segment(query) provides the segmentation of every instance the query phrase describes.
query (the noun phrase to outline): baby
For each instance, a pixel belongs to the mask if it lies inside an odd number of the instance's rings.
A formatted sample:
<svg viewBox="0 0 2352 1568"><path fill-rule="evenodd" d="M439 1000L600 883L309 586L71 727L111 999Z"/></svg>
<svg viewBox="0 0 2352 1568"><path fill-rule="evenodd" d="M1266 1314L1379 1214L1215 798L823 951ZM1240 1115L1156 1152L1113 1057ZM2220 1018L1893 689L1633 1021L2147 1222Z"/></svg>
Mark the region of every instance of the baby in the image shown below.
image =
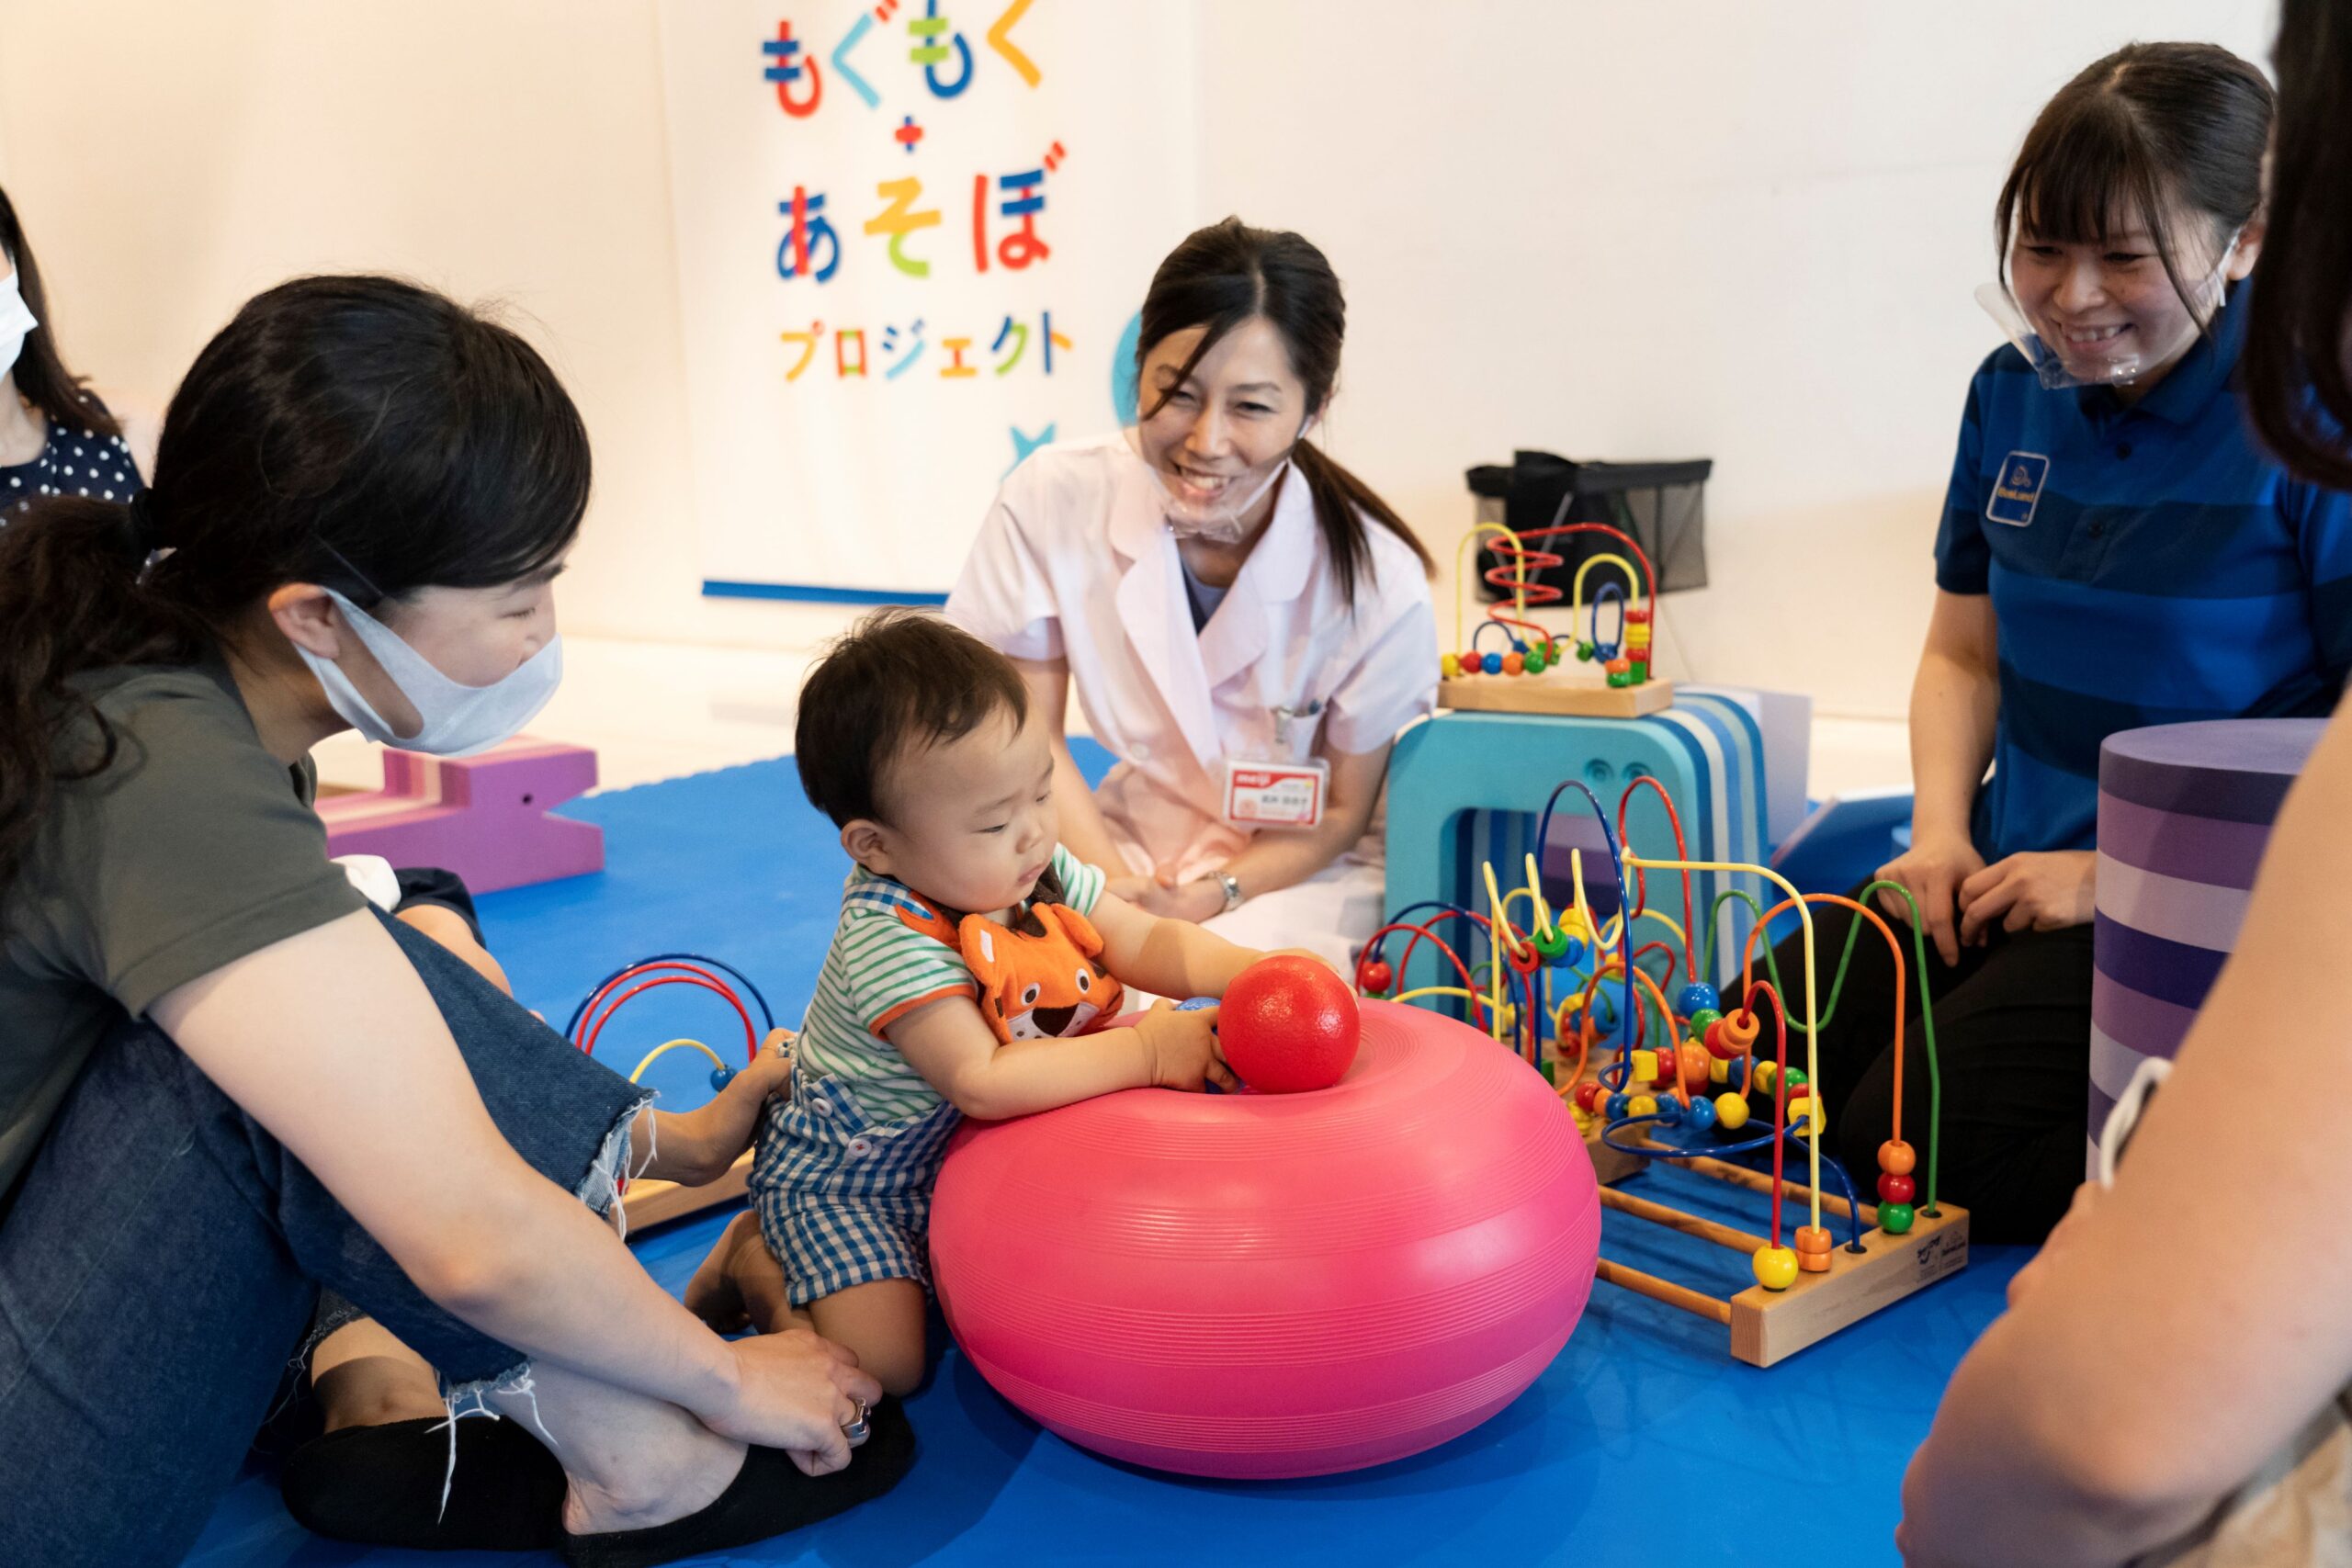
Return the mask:
<svg viewBox="0 0 2352 1568"><path fill-rule="evenodd" d="M893 1394L910 1392L923 1372L931 1197L950 1134L963 1116L1003 1120L1135 1087L1236 1087L1215 1045L1215 1008L1186 1012L1162 1001L1130 1026L1099 1027L1119 1014L1125 982L1166 997L1220 997L1243 968L1262 956L1182 921L1155 917L1104 891L1105 874L1059 847L1049 736L1032 711L1021 675L1004 657L937 617L890 610L865 619L813 671L801 691L796 753L808 797L832 818L855 865L844 886L842 910L796 1050L790 1097L769 1101L751 1177L758 1230L741 1216L698 1274L687 1303L724 1328L747 1321L764 1331L806 1325L847 1348ZM757 1250L761 1236L785 1270L783 1285Z"/></svg>

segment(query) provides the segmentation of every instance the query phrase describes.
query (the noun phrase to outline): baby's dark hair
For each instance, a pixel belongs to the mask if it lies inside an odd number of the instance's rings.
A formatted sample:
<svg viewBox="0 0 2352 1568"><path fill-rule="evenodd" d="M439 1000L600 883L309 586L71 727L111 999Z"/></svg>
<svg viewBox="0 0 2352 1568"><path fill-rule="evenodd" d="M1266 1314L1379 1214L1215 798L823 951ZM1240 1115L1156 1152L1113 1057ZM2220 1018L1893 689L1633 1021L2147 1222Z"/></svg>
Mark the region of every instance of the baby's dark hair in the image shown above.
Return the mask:
<svg viewBox="0 0 2352 1568"><path fill-rule="evenodd" d="M796 759L807 797L839 827L856 819L885 820L880 801L886 771L917 750L962 739L999 713L1025 723L1028 694L1020 673L1004 655L939 616L906 608L882 609L864 618L825 653L801 687L796 730Z"/></svg>

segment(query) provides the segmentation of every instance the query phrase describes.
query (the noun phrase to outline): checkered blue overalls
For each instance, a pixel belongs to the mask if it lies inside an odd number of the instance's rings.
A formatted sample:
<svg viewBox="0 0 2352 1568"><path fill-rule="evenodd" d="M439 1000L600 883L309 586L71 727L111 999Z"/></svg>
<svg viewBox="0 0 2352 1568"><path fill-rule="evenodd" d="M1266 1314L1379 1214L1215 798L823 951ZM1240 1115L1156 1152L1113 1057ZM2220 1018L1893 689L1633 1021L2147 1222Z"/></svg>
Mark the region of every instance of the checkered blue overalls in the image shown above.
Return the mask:
<svg viewBox="0 0 2352 1568"><path fill-rule="evenodd" d="M927 1238L933 1192L949 1138L962 1116L946 1100L930 1111L876 1124L869 1120L850 1086L837 1077L812 1077L795 1068L789 1102L771 1101L764 1118L750 1183L764 1238L787 1272L789 1301L795 1307L862 1283L909 1278L931 1289Z"/></svg>

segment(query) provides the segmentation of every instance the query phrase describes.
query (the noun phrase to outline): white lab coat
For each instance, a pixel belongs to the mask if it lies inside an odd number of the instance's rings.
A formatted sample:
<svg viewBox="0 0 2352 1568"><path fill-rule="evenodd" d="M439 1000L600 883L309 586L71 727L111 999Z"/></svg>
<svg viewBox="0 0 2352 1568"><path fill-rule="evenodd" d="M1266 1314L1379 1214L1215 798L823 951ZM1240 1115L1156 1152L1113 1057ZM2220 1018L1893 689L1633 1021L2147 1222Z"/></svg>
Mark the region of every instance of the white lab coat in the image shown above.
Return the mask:
<svg viewBox="0 0 2352 1568"><path fill-rule="evenodd" d="M1222 819L1219 763L1275 755L1275 709L1324 705L1319 719L1292 739L1302 756L1319 739L1346 754L1374 750L1434 706L1437 655L1429 583L1412 549L1385 528L1367 522L1374 568L1348 610L1320 538L1307 486L1295 470L1284 479L1270 525L1207 625L1195 634L1174 538L1164 521L1159 489L1120 432L1089 442L1056 445L1034 453L1005 479L946 606L956 622L1015 659L1067 660L1080 706L1094 737L1120 761L1095 793L1131 873L1172 861L1185 880L1224 864L1249 837ZM1378 825L1351 852L1307 883L1255 898L1209 925L1247 946L1310 946L1340 962L1378 926L1384 897Z"/></svg>

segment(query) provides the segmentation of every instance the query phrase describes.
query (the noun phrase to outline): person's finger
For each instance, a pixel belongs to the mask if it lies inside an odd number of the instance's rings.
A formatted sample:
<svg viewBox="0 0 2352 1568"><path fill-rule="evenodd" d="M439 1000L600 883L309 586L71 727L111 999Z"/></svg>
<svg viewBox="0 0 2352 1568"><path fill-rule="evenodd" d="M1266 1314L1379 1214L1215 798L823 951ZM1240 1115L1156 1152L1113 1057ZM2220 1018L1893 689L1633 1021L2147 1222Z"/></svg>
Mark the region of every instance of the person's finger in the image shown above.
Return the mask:
<svg viewBox="0 0 2352 1568"><path fill-rule="evenodd" d="M842 1431L848 1447L853 1450L864 1443L870 1435L870 1404L853 1401L846 1403L837 1413L837 1423Z"/></svg>
<svg viewBox="0 0 2352 1568"><path fill-rule="evenodd" d="M1946 966L1958 964L1961 938L1954 929L1955 901L1948 886L1931 885L1920 897L1921 912L1930 938Z"/></svg>
<svg viewBox="0 0 2352 1568"><path fill-rule="evenodd" d="M1173 862L1162 862L1155 868L1154 876L1160 887L1167 889L1172 889L1178 886L1177 866Z"/></svg>
<svg viewBox="0 0 2352 1568"><path fill-rule="evenodd" d="M846 1467L851 1458L851 1446L846 1435L838 1426L820 1440L819 1446L808 1453L810 1463L803 1467L806 1473L816 1476L831 1473Z"/></svg>
<svg viewBox="0 0 2352 1568"><path fill-rule="evenodd" d="M1987 889L1996 885L2013 869L2009 858L1982 867L1958 882L1957 891L1960 901L1963 904L1971 902Z"/></svg>
<svg viewBox="0 0 2352 1568"><path fill-rule="evenodd" d="M2015 879L2005 878L1979 895L1966 905L1962 920L1962 940L1971 944L1977 942L1996 921L2016 907L2020 897L2021 888Z"/></svg>
<svg viewBox="0 0 2352 1568"><path fill-rule="evenodd" d="M804 1450L789 1450L789 1457L800 1471L813 1479L826 1472L818 1467L818 1458Z"/></svg>
<svg viewBox="0 0 2352 1568"><path fill-rule="evenodd" d="M1228 1066L1221 1061L1213 1060L1204 1070L1205 1078L1228 1093L1240 1088L1240 1081Z"/></svg>
<svg viewBox="0 0 2352 1568"><path fill-rule="evenodd" d="M845 1371L838 1371L833 1375L837 1388L850 1398L871 1406L880 1402L883 1397L882 1387L873 1376L853 1366Z"/></svg>
<svg viewBox="0 0 2352 1568"><path fill-rule="evenodd" d="M2002 923L2003 930L2013 934L2030 929L2040 929L2042 925L2041 918L2030 901L2022 899L2012 906Z"/></svg>

